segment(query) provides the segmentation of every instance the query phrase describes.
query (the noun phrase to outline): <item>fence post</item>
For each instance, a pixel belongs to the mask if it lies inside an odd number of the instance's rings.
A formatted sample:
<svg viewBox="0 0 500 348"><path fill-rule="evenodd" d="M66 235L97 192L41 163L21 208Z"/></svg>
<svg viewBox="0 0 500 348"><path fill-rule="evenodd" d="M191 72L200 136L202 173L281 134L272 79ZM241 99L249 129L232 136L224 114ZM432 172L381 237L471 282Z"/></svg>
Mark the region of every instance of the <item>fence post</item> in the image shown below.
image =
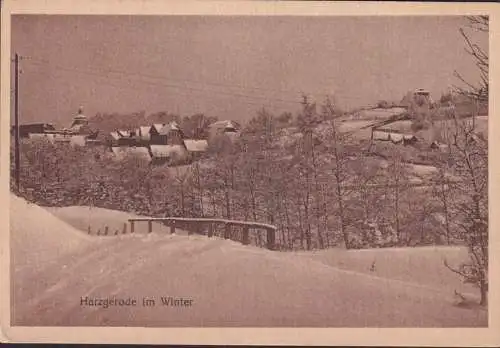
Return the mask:
<svg viewBox="0 0 500 348"><path fill-rule="evenodd" d="M224 238L225 239L230 239L231 229L231 225L229 223L225 223Z"/></svg>
<svg viewBox="0 0 500 348"><path fill-rule="evenodd" d="M131 220L133 221L130 221L130 232L133 233L134 233L135 227L134 229L135 225L134 227L135 223L135 221Z"/></svg>
<svg viewBox="0 0 500 348"><path fill-rule="evenodd" d="M267 248L270 250L274 250L275 246L275 229L271 228L267 228Z"/></svg>
<svg viewBox="0 0 500 348"><path fill-rule="evenodd" d="M127 223L125 223L124 222L123 227L122 233L125 234L126 234L127 228Z"/></svg>
<svg viewBox="0 0 500 348"><path fill-rule="evenodd" d="M104 231L104 235L106 235L107 237L109 230L109 228L106 224Z"/></svg>
<svg viewBox="0 0 500 348"><path fill-rule="evenodd" d="M91 228L89 224L88 229L88 233L90 236L91 232Z"/></svg>
<svg viewBox="0 0 500 348"><path fill-rule="evenodd" d="M170 229L170 233L173 234L175 233L176 226L175 225L176 220L175 222L175 220L171 220Z"/></svg>
<svg viewBox="0 0 500 348"><path fill-rule="evenodd" d="M249 226L243 226L243 233L242 244L247 245L249 244Z"/></svg>
<svg viewBox="0 0 500 348"><path fill-rule="evenodd" d="M214 223L210 222L208 224L208 230L207 237L209 237L209 238L213 236L213 224Z"/></svg>
<svg viewBox="0 0 500 348"><path fill-rule="evenodd" d="M148 222L148 233L152 233L152 228L153 230L152 226L152 222L150 219Z"/></svg>

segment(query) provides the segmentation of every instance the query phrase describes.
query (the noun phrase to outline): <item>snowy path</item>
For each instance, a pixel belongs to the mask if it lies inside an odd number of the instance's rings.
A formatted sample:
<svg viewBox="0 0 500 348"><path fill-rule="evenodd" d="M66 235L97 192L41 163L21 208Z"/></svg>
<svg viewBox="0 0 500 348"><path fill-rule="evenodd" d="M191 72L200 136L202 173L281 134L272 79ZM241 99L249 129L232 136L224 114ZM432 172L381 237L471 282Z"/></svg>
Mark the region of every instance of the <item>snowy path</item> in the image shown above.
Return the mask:
<svg viewBox="0 0 500 348"><path fill-rule="evenodd" d="M486 325L486 311L456 308L452 305L449 296L434 289L338 269L310 259L243 246L223 240L181 236L151 236L122 238L82 251L80 255L64 257L59 263L33 270L37 277L19 274L19 286L37 290L17 294L15 322L24 325L84 326L89 325L136 326L266 326L363 327L440 326L449 327ZM107 309L80 306L80 296L134 298L140 303L135 307L111 307ZM193 300L192 307L168 307L161 304L160 296L185 297ZM155 307L142 307L142 297L155 298Z"/></svg>

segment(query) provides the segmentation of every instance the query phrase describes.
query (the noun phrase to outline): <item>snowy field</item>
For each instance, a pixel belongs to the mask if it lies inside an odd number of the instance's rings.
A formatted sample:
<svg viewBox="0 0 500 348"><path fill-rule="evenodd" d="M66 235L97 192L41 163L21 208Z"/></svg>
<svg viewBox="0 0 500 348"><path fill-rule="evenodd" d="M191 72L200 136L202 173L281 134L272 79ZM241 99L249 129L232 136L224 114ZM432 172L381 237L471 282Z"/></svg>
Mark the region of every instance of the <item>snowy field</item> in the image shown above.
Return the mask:
<svg viewBox="0 0 500 348"><path fill-rule="evenodd" d="M476 306L462 307L456 305L454 289L474 298L474 290L465 287L443 268L441 258L445 257L453 264L467 256L461 248L433 248L349 251L333 249L315 252L280 253L243 245L235 242L201 236L171 235L159 232L111 237L90 237L78 229L78 207L53 213L11 195L11 253L12 325L62 326L229 327L466 327L487 326L487 311ZM97 306L82 306L80 300L86 297L135 298L139 303L135 306L112 306L105 309ZM192 306L163 306L161 296L189 299ZM121 219L122 213L99 210L96 220L109 222ZM142 306L144 297L155 300L155 306ZM374 260L376 270L369 270Z"/></svg>

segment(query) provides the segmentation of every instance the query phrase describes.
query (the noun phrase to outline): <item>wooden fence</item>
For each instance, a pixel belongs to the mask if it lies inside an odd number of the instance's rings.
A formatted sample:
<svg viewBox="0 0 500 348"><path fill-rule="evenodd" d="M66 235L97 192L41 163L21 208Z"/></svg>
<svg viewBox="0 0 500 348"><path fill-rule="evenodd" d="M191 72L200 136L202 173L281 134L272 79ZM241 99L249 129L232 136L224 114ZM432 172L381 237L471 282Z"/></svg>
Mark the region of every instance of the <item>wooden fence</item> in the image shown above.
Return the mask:
<svg viewBox="0 0 500 348"><path fill-rule="evenodd" d="M242 228L242 234L240 242L245 245L250 244L250 229L258 229L266 231L266 247L270 250L275 250L276 226L262 223L242 221L211 218L185 218L167 217L165 218L134 218L128 219L130 226L130 233L134 233L135 229L135 224L139 222L148 222L148 233L153 232L153 222L162 222L170 227L170 233L175 233L176 228L186 230L189 234L194 233L198 233L208 226L208 231L207 236L212 237L217 226L224 226L224 239L231 239L233 226Z"/></svg>

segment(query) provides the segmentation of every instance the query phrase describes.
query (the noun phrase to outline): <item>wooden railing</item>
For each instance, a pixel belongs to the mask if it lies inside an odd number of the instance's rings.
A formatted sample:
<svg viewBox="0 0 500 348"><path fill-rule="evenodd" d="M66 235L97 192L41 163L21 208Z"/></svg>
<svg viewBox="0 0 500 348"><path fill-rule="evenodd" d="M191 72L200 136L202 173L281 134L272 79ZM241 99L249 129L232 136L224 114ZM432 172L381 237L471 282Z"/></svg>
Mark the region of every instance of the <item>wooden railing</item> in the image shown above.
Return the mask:
<svg viewBox="0 0 500 348"><path fill-rule="evenodd" d="M275 247L276 226L262 223L242 221L211 218L191 218L167 217L165 218L134 218L128 219L130 226L130 233L134 233L135 229L135 223L143 221L148 223L148 233L153 232L153 222L162 222L170 227L170 233L175 233L176 228L186 230L190 234L196 231L200 231L207 227L208 227L207 237L212 237L216 226L220 225L224 226L224 239L231 239L232 234L231 227L241 227L243 232L240 242L245 245L250 244L250 238L249 229L262 229L266 231L266 248L273 251Z"/></svg>

